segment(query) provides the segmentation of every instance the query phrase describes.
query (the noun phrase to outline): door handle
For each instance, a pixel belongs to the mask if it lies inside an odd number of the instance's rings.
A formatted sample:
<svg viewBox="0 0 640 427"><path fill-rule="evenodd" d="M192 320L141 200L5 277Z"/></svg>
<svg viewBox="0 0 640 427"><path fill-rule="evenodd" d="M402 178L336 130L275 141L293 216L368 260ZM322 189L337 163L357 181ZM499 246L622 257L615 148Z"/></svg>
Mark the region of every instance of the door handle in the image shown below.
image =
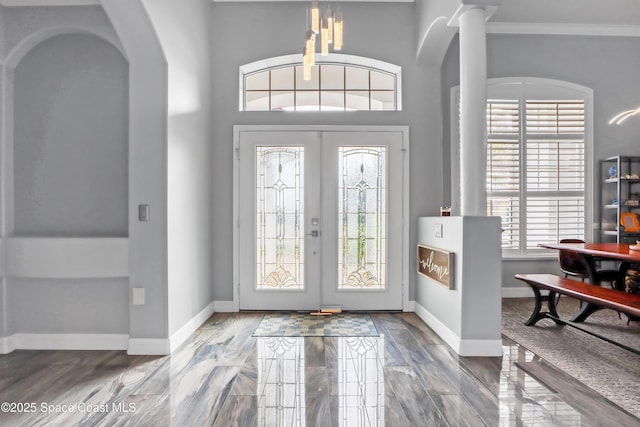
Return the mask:
<svg viewBox="0 0 640 427"><path fill-rule="evenodd" d="M312 230L311 233L308 233L307 236L316 237L320 236L319 235L319 231L317 230Z"/></svg>

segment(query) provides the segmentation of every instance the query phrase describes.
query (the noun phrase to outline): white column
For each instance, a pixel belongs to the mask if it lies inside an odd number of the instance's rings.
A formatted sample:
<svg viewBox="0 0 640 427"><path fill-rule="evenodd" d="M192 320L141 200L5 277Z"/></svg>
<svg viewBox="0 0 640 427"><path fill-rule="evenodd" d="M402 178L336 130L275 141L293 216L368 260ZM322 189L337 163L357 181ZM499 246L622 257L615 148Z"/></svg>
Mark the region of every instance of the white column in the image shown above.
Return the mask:
<svg viewBox="0 0 640 427"><path fill-rule="evenodd" d="M461 216L486 216L486 109L487 87L487 67L485 13L483 8L469 8L461 14L459 19L460 47L460 203Z"/></svg>

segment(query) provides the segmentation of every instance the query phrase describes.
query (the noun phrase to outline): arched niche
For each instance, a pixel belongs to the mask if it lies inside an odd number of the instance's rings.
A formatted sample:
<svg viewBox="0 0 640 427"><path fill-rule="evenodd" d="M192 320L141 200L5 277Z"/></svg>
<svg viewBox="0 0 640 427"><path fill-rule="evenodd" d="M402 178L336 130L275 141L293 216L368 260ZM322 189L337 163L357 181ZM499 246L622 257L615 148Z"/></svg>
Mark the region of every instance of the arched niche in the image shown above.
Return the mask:
<svg viewBox="0 0 640 427"><path fill-rule="evenodd" d="M128 119L129 65L120 50L102 38L86 33L58 34L41 41L15 60L15 69L8 60L12 72L13 112L13 234L19 236L67 237L72 236L128 236Z"/></svg>

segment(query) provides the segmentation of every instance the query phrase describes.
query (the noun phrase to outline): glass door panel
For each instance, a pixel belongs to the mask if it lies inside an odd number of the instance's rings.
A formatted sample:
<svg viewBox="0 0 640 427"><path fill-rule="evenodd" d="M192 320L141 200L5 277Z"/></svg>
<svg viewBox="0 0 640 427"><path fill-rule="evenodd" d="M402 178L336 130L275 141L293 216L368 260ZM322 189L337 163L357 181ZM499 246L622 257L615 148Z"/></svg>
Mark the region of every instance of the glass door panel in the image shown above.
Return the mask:
<svg viewBox="0 0 640 427"><path fill-rule="evenodd" d="M340 178L338 192L339 207L338 214L338 249L338 289L386 289L386 148L387 147L338 147L338 174Z"/></svg>
<svg viewBox="0 0 640 427"><path fill-rule="evenodd" d="M403 136L401 132L356 132L327 132L322 134L322 181L323 189L322 208L323 216L322 239L322 281L321 288L323 305L338 305L347 310L402 309L403 277Z"/></svg>
<svg viewBox="0 0 640 427"><path fill-rule="evenodd" d="M256 271L256 289L276 289L283 288L300 290L304 288L304 157L304 147L273 147L257 146L256 151L256 197Z"/></svg>
<svg viewBox="0 0 640 427"><path fill-rule="evenodd" d="M319 239L311 234L310 218L318 218L319 195L318 162L309 162L309 158L318 158L319 146L314 142L317 137L309 132L248 132L240 137L239 148L238 192L239 196L239 222L238 257L239 296L241 309L281 310L316 310L319 304Z"/></svg>

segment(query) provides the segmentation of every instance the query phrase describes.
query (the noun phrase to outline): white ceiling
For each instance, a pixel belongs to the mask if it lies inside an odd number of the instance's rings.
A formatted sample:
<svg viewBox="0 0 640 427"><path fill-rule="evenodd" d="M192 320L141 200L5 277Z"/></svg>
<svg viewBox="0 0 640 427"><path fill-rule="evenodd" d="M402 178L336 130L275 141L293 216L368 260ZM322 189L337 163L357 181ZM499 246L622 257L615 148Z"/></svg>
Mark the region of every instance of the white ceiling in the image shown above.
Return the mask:
<svg viewBox="0 0 640 427"><path fill-rule="evenodd" d="M546 23L621 25L640 26L640 0L502 0L502 3L490 21L501 22Z"/></svg>
<svg viewBox="0 0 640 427"><path fill-rule="evenodd" d="M526 31L527 28L535 24L547 24L552 26L560 24L569 24L570 33L580 33L579 27L593 25L603 25L601 32L614 31L618 35L636 35L628 34L630 30L623 27L633 27L633 32L640 27L640 0L501 0L501 5L489 21L495 23L524 24L524 33L540 31L545 26L535 25L538 30ZM59 6L82 5L99 5L101 0L0 0L0 6ZM348 1L363 2L379 2L400 3L415 2L411 0L330 0L334 2ZM309 0L211 0L217 2L272 1L311 1ZM436 0L414 0L419 2L430 2ZM447 0L449 1L465 3L465 0ZM512 28L507 25L503 28ZM502 28L499 24L496 28Z"/></svg>
<svg viewBox="0 0 640 427"><path fill-rule="evenodd" d="M90 5L99 5L101 0L0 0L0 5L5 6L11 7L20 6L24 7L27 6L67 6Z"/></svg>

